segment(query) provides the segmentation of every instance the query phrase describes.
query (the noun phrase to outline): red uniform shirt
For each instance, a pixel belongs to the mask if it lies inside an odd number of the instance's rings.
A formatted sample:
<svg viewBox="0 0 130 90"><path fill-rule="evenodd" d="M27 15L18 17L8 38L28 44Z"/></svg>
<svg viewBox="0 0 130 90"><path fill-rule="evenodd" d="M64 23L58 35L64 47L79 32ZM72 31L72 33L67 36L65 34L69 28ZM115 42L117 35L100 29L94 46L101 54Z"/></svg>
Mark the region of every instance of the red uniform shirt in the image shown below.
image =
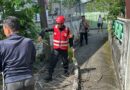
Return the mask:
<svg viewBox="0 0 130 90"><path fill-rule="evenodd" d="M69 28L65 27L63 30L59 30L58 26L56 24L54 27L53 43L53 48L55 49L68 50L69 38L73 37L72 36L70 33L70 32Z"/></svg>

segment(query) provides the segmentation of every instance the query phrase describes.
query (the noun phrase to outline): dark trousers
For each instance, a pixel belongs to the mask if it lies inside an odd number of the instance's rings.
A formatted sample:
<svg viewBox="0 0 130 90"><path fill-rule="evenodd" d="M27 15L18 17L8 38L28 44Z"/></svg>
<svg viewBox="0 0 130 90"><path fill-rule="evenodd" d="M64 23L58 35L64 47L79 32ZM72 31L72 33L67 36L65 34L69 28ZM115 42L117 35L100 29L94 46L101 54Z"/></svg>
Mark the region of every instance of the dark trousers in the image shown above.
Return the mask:
<svg viewBox="0 0 130 90"><path fill-rule="evenodd" d="M83 38L85 38L85 41L87 45L88 43L88 33L86 32L84 33L80 33L80 43L81 47L83 43Z"/></svg>
<svg viewBox="0 0 130 90"><path fill-rule="evenodd" d="M103 24L104 23L97 23L98 28L101 28L102 30Z"/></svg>
<svg viewBox="0 0 130 90"><path fill-rule="evenodd" d="M53 71L54 73L54 68L55 68L58 61L61 60L62 60L65 74L67 71L68 73L68 66L69 62L68 57L68 51L60 50L54 50L52 55L52 59L49 61L48 68L49 75L53 76L52 75Z"/></svg>
<svg viewBox="0 0 130 90"><path fill-rule="evenodd" d="M24 80L23 80L12 83L5 84L5 90L34 90L34 79L32 78Z"/></svg>

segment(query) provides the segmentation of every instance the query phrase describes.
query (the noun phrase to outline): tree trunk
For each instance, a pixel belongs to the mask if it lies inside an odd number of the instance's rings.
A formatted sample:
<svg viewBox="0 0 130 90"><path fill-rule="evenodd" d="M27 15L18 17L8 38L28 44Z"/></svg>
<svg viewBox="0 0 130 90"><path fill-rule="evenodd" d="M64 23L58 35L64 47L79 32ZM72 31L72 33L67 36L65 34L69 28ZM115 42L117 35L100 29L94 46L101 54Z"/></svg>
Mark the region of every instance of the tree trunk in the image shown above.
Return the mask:
<svg viewBox="0 0 130 90"><path fill-rule="evenodd" d="M45 28L48 27L47 22L46 12L45 1L43 0L38 0L38 3L40 7L40 18L41 28Z"/></svg>
<svg viewBox="0 0 130 90"><path fill-rule="evenodd" d="M45 6L45 0L38 0L38 3L40 7L40 23L41 23L41 27L43 31L43 29L48 27L48 24L47 25L46 6ZM47 44L45 44L43 43L43 47L45 50L44 50L45 51L45 60L48 60L50 55L50 39L48 35L46 36ZM44 57L43 57L44 58ZM44 60L44 59L43 60Z"/></svg>

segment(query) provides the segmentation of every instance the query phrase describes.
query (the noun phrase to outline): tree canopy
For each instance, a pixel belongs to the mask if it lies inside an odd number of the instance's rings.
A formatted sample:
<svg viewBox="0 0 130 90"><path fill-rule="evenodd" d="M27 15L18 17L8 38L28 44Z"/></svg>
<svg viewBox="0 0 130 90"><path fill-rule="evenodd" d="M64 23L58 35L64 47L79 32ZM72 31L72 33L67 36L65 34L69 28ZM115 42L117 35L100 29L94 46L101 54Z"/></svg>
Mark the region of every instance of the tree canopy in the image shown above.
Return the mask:
<svg viewBox="0 0 130 90"><path fill-rule="evenodd" d="M92 0L94 1L86 4L87 11L91 12L95 11L108 12L109 12L109 14L108 18L113 19L117 17L118 16L125 16L125 0Z"/></svg>
<svg viewBox="0 0 130 90"><path fill-rule="evenodd" d="M34 22L34 16L37 11L38 13L38 8L37 4L32 2L32 0L0 0L0 9L2 20L9 16L15 16L19 18L20 20L20 22L21 30L20 30L24 36L32 38L35 38L37 32L35 23Z"/></svg>

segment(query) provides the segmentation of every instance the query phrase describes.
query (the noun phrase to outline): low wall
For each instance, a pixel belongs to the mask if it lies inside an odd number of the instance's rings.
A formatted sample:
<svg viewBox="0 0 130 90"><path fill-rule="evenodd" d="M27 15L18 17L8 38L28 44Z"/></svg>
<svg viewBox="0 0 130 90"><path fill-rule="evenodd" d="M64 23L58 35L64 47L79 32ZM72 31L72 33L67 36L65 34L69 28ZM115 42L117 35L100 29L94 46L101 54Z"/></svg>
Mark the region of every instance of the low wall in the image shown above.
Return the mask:
<svg viewBox="0 0 130 90"><path fill-rule="evenodd" d="M123 90L130 90L130 20L126 19L118 18L118 20L115 20L115 21L112 26L111 30L109 30L109 40L111 45L113 57L112 55L112 58L115 65L116 71L118 72L116 72L118 79L118 80L120 83L120 89Z"/></svg>

